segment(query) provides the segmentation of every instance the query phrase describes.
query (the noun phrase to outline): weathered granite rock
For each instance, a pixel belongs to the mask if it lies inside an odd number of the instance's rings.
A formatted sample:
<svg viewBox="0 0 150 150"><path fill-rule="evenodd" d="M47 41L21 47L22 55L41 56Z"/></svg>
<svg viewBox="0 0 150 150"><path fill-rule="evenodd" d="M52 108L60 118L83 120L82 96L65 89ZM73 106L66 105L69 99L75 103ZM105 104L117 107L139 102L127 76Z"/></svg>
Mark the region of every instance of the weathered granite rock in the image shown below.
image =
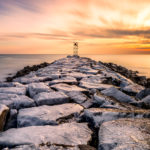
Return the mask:
<svg viewBox="0 0 150 150"><path fill-rule="evenodd" d="M86 123L67 123L56 126L33 126L15 129L10 129L4 132L0 133L0 148L10 147L15 146L31 144L40 145L45 145L49 143L51 144L71 146L75 146L84 144L87 145L91 138L91 131L88 127Z"/></svg>
<svg viewBox="0 0 150 150"><path fill-rule="evenodd" d="M56 125L59 119L66 118L72 115L79 114L83 109L83 107L79 106L81 105L70 103L66 104L58 105L51 106L47 106L45 105L43 106L35 107L24 109L19 110L17 121L18 123L18 127L34 126L43 125Z"/></svg>
<svg viewBox="0 0 150 150"><path fill-rule="evenodd" d="M102 84L92 83L81 82L80 85L82 87L89 89L94 89L103 90L113 87L113 85L106 84Z"/></svg>
<svg viewBox="0 0 150 150"><path fill-rule="evenodd" d="M34 107L35 105L34 100L24 95L9 94L5 93L0 93L0 103L3 104L4 104L10 108L15 109L19 109L29 107Z"/></svg>
<svg viewBox="0 0 150 150"><path fill-rule="evenodd" d="M122 88L122 90L130 95L134 95L134 96L142 90L144 89L144 87L140 85L136 84L133 84L126 86Z"/></svg>
<svg viewBox="0 0 150 150"><path fill-rule="evenodd" d="M148 119L118 119L120 120L111 121L103 123L100 128L99 133L99 149L97 150L111 150L109 149L118 150L149 150L150 148L150 141L149 143L150 135L149 131L150 125L150 120Z"/></svg>
<svg viewBox="0 0 150 150"><path fill-rule="evenodd" d="M94 103L100 107L103 108L114 108L124 110L135 110L139 109L138 107L134 107L133 105L127 103L121 102L116 99L115 98L104 95L101 93L97 91L94 95L93 100L94 98ZM134 102L137 103L137 102L138 101Z"/></svg>
<svg viewBox="0 0 150 150"><path fill-rule="evenodd" d="M32 144L30 145L24 145L18 146L14 148L5 148L2 150L87 150L85 149L81 149L77 146L63 146L49 145L50 144L46 145L42 145L36 146ZM94 149L87 149L90 150L96 150Z"/></svg>
<svg viewBox="0 0 150 150"><path fill-rule="evenodd" d="M61 84L56 84L51 86L51 88L53 88L59 91L68 92L73 92L71 91L78 92L87 92L87 90L83 88L81 88L75 85L71 85L65 84L61 83L63 84L59 83Z"/></svg>
<svg viewBox="0 0 150 150"><path fill-rule="evenodd" d="M79 80L85 77L88 77L89 75L79 72L70 72L72 73L67 73L67 76L71 76Z"/></svg>
<svg viewBox="0 0 150 150"><path fill-rule="evenodd" d="M11 128L16 128L17 126L17 110L15 109L10 109L9 114L8 112L8 117L6 118L8 118L6 123L5 126L4 130L7 130Z"/></svg>
<svg viewBox="0 0 150 150"><path fill-rule="evenodd" d="M85 109L84 112L84 117L88 122L92 123L95 127L99 127L103 122L114 120L121 118L149 118L150 114L150 111L145 110L141 109L137 110L132 110L134 111L128 110L129 111L125 110L115 109L96 108L91 108L89 109Z"/></svg>
<svg viewBox="0 0 150 150"><path fill-rule="evenodd" d="M66 93L74 102L80 104L86 101L87 101L88 97L84 94L80 92L73 91L71 92Z"/></svg>
<svg viewBox="0 0 150 150"><path fill-rule="evenodd" d="M69 76L65 77L62 77L62 78L50 81L49 84L50 85L61 83L73 84L77 84L77 82L76 78Z"/></svg>
<svg viewBox="0 0 150 150"><path fill-rule="evenodd" d="M62 92L52 92L46 93L48 92L44 92L40 93L36 95L35 95L34 99L38 106L39 105L50 105L61 104L69 102L69 97L65 94Z"/></svg>
<svg viewBox="0 0 150 150"><path fill-rule="evenodd" d="M130 103L130 102L134 102L135 101L134 98L133 98L129 96L117 89L113 87L102 91L101 92L101 93L107 96L109 96L114 98L121 102Z"/></svg>
<svg viewBox="0 0 150 150"><path fill-rule="evenodd" d="M132 104L138 107L145 108L145 109L149 109L150 107L150 95L149 95L145 97L141 100L133 103Z"/></svg>
<svg viewBox="0 0 150 150"><path fill-rule="evenodd" d="M0 82L0 87L23 87L25 86L17 82Z"/></svg>
<svg viewBox="0 0 150 150"><path fill-rule="evenodd" d="M4 87L0 88L0 93L12 94L25 95L26 93L26 88L22 87Z"/></svg>
<svg viewBox="0 0 150 150"><path fill-rule="evenodd" d="M145 98L146 96L150 95L150 88L147 88L139 92L136 96L136 98L141 99Z"/></svg>
<svg viewBox="0 0 150 150"><path fill-rule="evenodd" d="M80 72L82 72L86 74L92 74L96 75L98 72L98 70L93 69L89 66L83 66L79 68Z"/></svg>
<svg viewBox="0 0 150 150"><path fill-rule="evenodd" d="M0 131L4 131L3 130L5 123L7 115L9 111L9 109L6 105L0 104Z"/></svg>
<svg viewBox="0 0 150 150"><path fill-rule="evenodd" d="M32 98L37 94L43 92L52 92L53 90L49 88L46 84L42 83L32 83L28 85L28 89L30 97L32 97Z"/></svg>
<svg viewBox="0 0 150 150"><path fill-rule="evenodd" d="M24 84L29 84L35 82L40 82L46 79L46 77L41 77L33 76L29 77L31 76L23 76L25 77L20 77L12 80L15 82L18 82Z"/></svg>

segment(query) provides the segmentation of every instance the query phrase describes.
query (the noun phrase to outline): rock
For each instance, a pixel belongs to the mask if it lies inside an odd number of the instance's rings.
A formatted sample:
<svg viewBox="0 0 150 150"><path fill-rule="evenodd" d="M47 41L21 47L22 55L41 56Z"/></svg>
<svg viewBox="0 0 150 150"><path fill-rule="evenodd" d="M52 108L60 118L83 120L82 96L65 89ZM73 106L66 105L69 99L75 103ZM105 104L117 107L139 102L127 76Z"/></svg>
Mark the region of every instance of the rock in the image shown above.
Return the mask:
<svg viewBox="0 0 150 150"><path fill-rule="evenodd" d="M45 145L49 143L51 144L68 146L87 145L91 138L91 131L88 127L86 123L66 123L56 126L33 126L21 128L14 129L10 129L4 132L0 133L0 148L10 147L14 146L13 147L21 145L33 144L38 145Z"/></svg>
<svg viewBox="0 0 150 150"><path fill-rule="evenodd" d="M11 94L25 95L26 93L26 88L22 87L2 87L4 88L0 88L0 93Z"/></svg>
<svg viewBox="0 0 150 150"><path fill-rule="evenodd" d="M127 103L121 102L112 97L111 97L104 95L101 93L97 91L94 95L93 100L94 98L94 103L98 106L102 108L114 108L124 110L135 110L140 108L135 107L132 105Z"/></svg>
<svg viewBox="0 0 150 150"><path fill-rule="evenodd" d="M88 92L86 89L78 87L79 86L73 85L63 84L59 83L61 84L56 84L51 86L51 88L53 88L59 91L68 92Z"/></svg>
<svg viewBox="0 0 150 150"><path fill-rule="evenodd" d="M91 99L89 99L79 105L83 106L84 108L88 108L92 107L93 103L93 100Z"/></svg>
<svg viewBox="0 0 150 150"><path fill-rule="evenodd" d="M0 87L23 87L25 86L17 82L0 82Z"/></svg>
<svg viewBox="0 0 150 150"><path fill-rule="evenodd" d="M98 127L104 122L114 120L121 118L149 118L150 112L150 111L145 110L141 109L137 110L127 110L113 109L107 108L109 109L103 108L88 108L90 109L85 109L84 112L84 117L85 119L96 127Z"/></svg>
<svg viewBox="0 0 150 150"><path fill-rule="evenodd" d="M86 101L88 98L86 95L80 92L78 92L72 91L74 92L70 92L66 93L74 102L80 104Z"/></svg>
<svg viewBox="0 0 150 150"><path fill-rule="evenodd" d="M150 135L149 131L150 125L150 120L148 119L118 119L120 120L111 121L103 123L100 128L99 133L99 149L97 150L111 150L109 149L118 150L133 150L131 149L140 150L146 150L150 149L150 142L149 144Z"/></svg>
<svg viewBox="0 0 150 150"><path fill-rule="evenodd" d="M144 87L137 84L133 84L126 86L123 88L122 89L123 91L130 95L133 95L134 96L142 90L144 89Z"/></svg>
<svg viewBox="0 0 150 150"><path fill-rule="evenodd" d="M119 90L113 87L102 91L101 92L101 93L107 96L113 97L114 98L121 102L130 103L130 102L134 102L135 100L131 97L127 95Z"/></svg>
<svg viewBox="0 0 150 150"><path fill-rule="evenodd" d="M8 115L7 119L8 118L6 123L5 126L4 130L7 130L11 128L16 128L17 126L17 110L15 109L10 109L10 113L9 111Z"/></svg>
<svg viewBox="0 0 150 150"><path fill-rule="evenodd" d="M44 92L52 92L53 90L48 87L48 86L43 83L32 83L28 85L28 89L30 97L32 98L39 93Z"/></svg>
<svg viewBox="0 0 150 150"><path fill-rule="evenodd" d="M147 96L141 100L135 103L132 104L135 105L135 106L143 108L148 109L150 108L150 95Z"/></svg>
<svg viewBox="0 0 150 150"><path fill-rule="evenodd" d="M146 88L146 89L140 91L136 96L136 98L141 99L145 98L146 96L150 95L150 88Z"/></svg>
<svg viewBox="0 0 150 150"><path fill-rule="evenodd" d="M8 148L10 149L6 148L2 149L5 150L85 150L83 149L79 149L78 146L72 146L66 147L68 146L63 146L49 145L51 144L45 145L41 145L37 146L30 144L32 145L24 145L18 146L14 148ZM90 150L94 150L92 149L87 149Z"/></svg>
<svg viewBox="0 0 150 150"><path fill-rule="evenodd" d="M6 106L2 104L0 104L0 131L4 131L3 130L5 123L7 115L9 111L9 108Z"/></svg>
<svg viewBox="0 0 150 150"><path fill-rule="evenodd" d="M29 107L34 107L35 105L34 100L26 96L22 95L10 94L4 93L0 93L0 102L1 104L5 104L7 106L12 109L19 109Z"/></svg>
<svg viewBox="0 0 150 150"><path fill-rule="evenodd" d="M32 77L28 76L23 76L25 77L21 77L13 79L13 82L18 82L24 84L29 84L35 82L40 82L45 80L46 78L47 77L43 77L31 76Z"/></svg>
<svg viewBox="0 0 150 150"><path fill-rule="evenodd" d="M39 105L52 105L59 104L68 103L69 101L69 97L62 92L52 92L46 93L48 92L44 92L40 93L36 95L35 95L34 99L38 106Z"/></svg>
<svg viewBox="0 0 150 150"><path fill-rule="evenodd" d="M61 83L73 84L77 84L77 82L76 78L68 76L66 77L62 77L62 78L50 81L49 84L50 85Z"/></svg>
<svg viewBox="0 0 150 150"><path fill-rule="evenodd" d="M43 106L35 107L24 109L20 109L19 112L17 120L18 122L18 127L34 126L45 125L54 125L58 124L59 119L66 118L72 115L79 114L83 109L83 107L79 106L81 105L71 103L59 105L49 106L45 105Z"/></svg>
<svg viewBox="0 0 150 150"><path fill-rule="evenodd" d="M88 77L89 75L79 72L70 72L72 73L67 73L67 76L71 76L77 79L78 80L79 80L85 77Z"/></svg>
<svg viewBox="0 0 150 150"><path fill-rule="evenodd" d="M80 82L80 86L84 88L90 89L91 90L92 89L103 90L113 87L113 85L106 84L102 84L92 83Z"/></svg>
<svg viewBox="0 0 150 150"><path fill-rule="evenodd" d="M83 66L79 68L80 72L82 72L86 74L91 74L96 75L98 72L99 71L91 68L92 67L87 66Z"/></svg>

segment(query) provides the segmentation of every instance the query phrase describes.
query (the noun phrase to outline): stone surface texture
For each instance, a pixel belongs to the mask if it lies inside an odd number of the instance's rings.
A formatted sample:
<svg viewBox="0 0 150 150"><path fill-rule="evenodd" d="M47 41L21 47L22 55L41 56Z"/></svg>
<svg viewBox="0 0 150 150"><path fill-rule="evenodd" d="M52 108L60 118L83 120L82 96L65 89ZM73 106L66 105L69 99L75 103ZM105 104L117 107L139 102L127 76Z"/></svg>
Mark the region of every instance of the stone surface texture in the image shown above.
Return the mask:
<svg viewBox="0 0 150 150"><path fill-rule="evenodd" d="M7 150L79 150L150 150L150 118L150 88L145 88L144 86L146 81L144 77L137 76L136 72L114 64L110 63L97 62L89 58L76 56L68 56L50 63L43 63L39 65L27 66L22 70L18 71L14 77L8 77L6 82L0 82L0 149Z"/></svg>

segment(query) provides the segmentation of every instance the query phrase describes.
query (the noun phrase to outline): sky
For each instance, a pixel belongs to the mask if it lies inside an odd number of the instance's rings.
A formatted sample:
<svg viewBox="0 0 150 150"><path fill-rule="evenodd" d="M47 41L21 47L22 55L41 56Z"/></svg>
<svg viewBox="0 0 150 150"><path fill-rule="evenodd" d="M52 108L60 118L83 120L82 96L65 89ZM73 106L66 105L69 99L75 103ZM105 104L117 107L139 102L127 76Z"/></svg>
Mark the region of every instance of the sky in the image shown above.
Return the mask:
<svg viewBox="0 0 150 150"><path fill-rule="evenodd" d="M79 54L150 54L150 0L0 0L0 54L71 54L73 50L73 42L75 41L79 42Z"/></svg>

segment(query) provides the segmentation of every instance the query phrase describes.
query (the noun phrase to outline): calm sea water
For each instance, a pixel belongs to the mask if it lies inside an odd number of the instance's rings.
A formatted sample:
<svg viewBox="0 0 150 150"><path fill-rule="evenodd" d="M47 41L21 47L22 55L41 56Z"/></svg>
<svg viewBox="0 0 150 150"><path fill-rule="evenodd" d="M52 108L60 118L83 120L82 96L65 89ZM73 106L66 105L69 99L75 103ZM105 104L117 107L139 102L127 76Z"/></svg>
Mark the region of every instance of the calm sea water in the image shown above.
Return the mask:
<svg viewBox="0 0 150 150"><path fill-rule="evenodd" d="M24 66L38 64L46 61L47 62L53 62L53 61L67 56L65 55L53 55L48 54L44 55L0 55L0 81L4 81L6 77L10 76L11 73L13 75L17 71L23 68ZM150 77L150 55L80 55L82 56L91 58L97 61L110 62L116 63L116 64L124 66L130 69L139 71L141 75L146 75L144 76Z"/></svg>

